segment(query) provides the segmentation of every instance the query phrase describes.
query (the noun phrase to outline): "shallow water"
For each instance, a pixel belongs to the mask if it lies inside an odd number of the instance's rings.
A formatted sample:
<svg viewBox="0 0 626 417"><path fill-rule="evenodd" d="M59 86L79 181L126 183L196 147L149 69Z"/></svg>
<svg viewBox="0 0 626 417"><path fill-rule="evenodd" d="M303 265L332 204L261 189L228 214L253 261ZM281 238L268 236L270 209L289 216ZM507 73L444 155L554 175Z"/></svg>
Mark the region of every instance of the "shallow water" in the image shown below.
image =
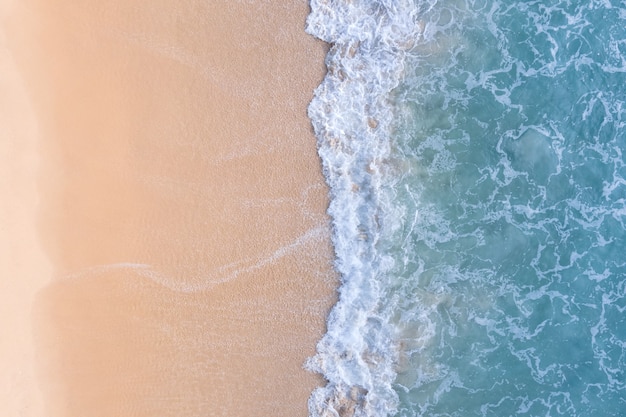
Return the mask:
<svg viewBox="0 0 626 417"><path fill-rule="evenodd" d="M338 269L344 278L339 302L329 317L328 331L308 367L327 376L329 386L314 393L310 402L311 415L334 415L327 410L366 416L420 416L517 415L618 416L626 406L626 326L622 315L626 307L626 230L626 168L622 152L626 147L626 9L624 1L547 2L443 0L405 1L312 2L309 31L334 45L327 59L329 73L310 108L331 193Z"/></svg>

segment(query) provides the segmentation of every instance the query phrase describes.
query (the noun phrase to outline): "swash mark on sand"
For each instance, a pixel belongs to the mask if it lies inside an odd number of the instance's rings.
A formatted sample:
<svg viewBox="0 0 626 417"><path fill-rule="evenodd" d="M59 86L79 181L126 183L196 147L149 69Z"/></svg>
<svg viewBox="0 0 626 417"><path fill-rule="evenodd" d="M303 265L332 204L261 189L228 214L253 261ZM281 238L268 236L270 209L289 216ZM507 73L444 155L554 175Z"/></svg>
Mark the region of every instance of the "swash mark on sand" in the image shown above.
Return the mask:
<svg viewBox="0 0 626 417"><path fill-rule="evenodd" d="M293 253L302 246L314 241L324 240L328 232L325 227L320 226L310 229L285 245L278 248L270 254L254 257L245 258L238 261L215 268L213 272L196 281L199 283L180 282L158 271L151 264L124 262L93 266L74 273L63 276L64 280L82 279L117 271L130 271L140 276L151 280L156 283L173 291L185 293L190 293L208 290L217 285L229 282L237 278L242 274L251 273L274 263L284 257Z"/></svg>

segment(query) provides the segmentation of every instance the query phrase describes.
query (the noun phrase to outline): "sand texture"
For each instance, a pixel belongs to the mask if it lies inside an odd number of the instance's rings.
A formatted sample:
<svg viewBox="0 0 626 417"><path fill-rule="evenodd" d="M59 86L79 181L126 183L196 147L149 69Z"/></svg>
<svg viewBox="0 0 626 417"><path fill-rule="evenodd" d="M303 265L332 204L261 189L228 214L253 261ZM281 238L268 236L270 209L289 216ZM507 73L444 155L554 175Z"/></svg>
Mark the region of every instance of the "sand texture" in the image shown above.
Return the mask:
<svg viewBox="0 0 626 417"><path fill-rule="evenodd" d="M14 214L7 242L31 265L18 267L14 258L3 263L2 296L23 287L17 321L6 322L27 349L23 360L31 369L27 382L30 398L43 398L44 415L53 417L138 416L306 416L306 400L319 379L301 368L324 330L325 317L335 297L336 277L332 268L329 222L325 213L327 196L306 107L324 72L325 46L302 31L308 8L305 1L161 0L68 1L22 0L3 7L3 66L14 68L13 77L3 77L1 85L13 87L20 109L4 99L0 104L25 117L10 119L14 129L1 134L12 139L0 149L14 165L2 166L3 172L17 173L0 188L9 203L2 208ZM6 416L38 416L36 409L22 415L15 404Z"/></svg>

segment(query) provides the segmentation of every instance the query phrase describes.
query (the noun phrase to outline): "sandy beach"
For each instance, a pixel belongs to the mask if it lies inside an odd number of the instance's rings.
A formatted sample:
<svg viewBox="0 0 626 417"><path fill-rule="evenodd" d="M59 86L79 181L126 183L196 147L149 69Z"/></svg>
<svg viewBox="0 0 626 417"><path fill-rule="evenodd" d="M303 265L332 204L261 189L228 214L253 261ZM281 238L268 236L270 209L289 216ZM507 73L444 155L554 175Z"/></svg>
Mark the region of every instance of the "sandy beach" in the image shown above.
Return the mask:
<svg viewBox="0 0 626 417"><path fill-rule="evenodd" d="M320 378L301 369L324 330L326 314L334 301L336 287L325 186L306 109L314 88L323 78L326 46L303 33L308 7L306 0L285 2L230 0L84 1L2 1L2 80L1 122L2 180L2 329L13 336L2 341L3 390L0 414L10 416L90 417L95 416L307 416L306 400Z"/></svg>

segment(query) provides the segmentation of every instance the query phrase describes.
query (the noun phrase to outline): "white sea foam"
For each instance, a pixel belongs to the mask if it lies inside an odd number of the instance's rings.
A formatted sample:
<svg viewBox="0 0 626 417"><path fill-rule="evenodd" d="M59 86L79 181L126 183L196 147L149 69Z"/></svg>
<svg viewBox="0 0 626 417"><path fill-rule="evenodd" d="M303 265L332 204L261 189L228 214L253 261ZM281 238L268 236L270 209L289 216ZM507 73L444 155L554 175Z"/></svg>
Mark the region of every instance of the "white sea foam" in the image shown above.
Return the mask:
<svg viewBox="0 0 626 417"><path fill-rule="evenodd" d="M380 238L392 226L385 214L387 205L383 191L390 149L390 136L392 121L392 108L389 100L391 91L398 85L402 75L405 51L413 46L423 27L418 20L414 1L393 0L371 1L336 1L312 0L306 31L332 45L325 61L329 72L316 92L308 111L318 139L318 147L326 178L331 190L329 213L333 220L333 240L337 259L335 264L342 277L339 300L329 315L327 333L317 346L317 354L306 363L307 368L324 375L329 384L314 391L309 402L310 416L386 416L396 411L398 397L391 385L396 377L397 351L389 318L389 307L381 304L387 280L386 274L394 262L376 248Z"/></svg>

